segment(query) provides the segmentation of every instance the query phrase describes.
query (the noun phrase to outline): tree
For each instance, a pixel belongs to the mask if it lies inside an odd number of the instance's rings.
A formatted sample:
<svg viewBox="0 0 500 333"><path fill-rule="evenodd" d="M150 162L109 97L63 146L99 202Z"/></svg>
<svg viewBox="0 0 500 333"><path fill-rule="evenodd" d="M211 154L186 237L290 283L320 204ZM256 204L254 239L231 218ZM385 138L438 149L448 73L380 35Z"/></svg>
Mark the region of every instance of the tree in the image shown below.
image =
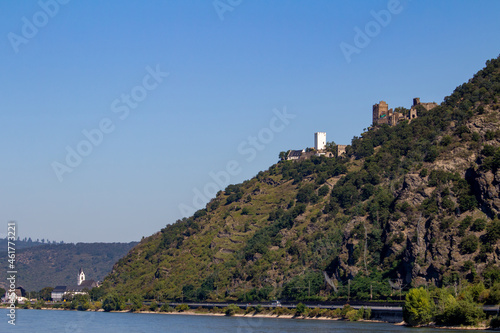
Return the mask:
<svg viewBox="0 0 500 333"><path fill-rule="evenodd" d="M130 300L132 304L130 306L130 310L133 312L141 310L143 304L142 299L139 295L133 295L130 299Z"/></svg>
<svg viewBox="0 0 500 333"><path fill-rule="evenodd" d="M476 325L485 318L485 313L479 305L473 301L472 295L469 293L462 293L457 299L452 295L443 290L437 306L435 319L437 324L451 326L468 325L466 326Z"/></svg>
<svg viewBox="0 0 500 333"><path fill-rule="evenodd" d="M335 152L337 144L333 141L331 141L326 143L325 147L327 151Z"/></svg>
<svg viewBox="0 0 500 333"><path fill-rule="evenodd" d="M47 301L51 299L51 294L54 288L52 287L46 287L42 289L41 289L39 293L39 297Z"/></svg>
<svg viewBox="0 0 500 333"><path fill-rule="evenodd" d="M459 245L460 253L463 254L469 254L473 253L477 250L479 243L479 239L474 234L470 234L462 238L462 239Z"/></svg>
<svg viewBox="0 0 500 333"><path fill-rule="evenodd" d="M108 295L107 295L103 303L102 309L103 308L105 312L113 311L117 311L122 310L125 306L125 304L122 298L115 294L110 294Z"/></svg>
<svg viewBox="0 0 500 333"><path fill-rule="evenodd" d="M279 159L282 161L284 161L288 155L288 152L290 151L283 151L279 153Z"/></svg>
<svg viewBox="0 0 500 333"><path fill-rule="evenodd" d="M305 315L307 311L307 306L302 303L298 303L296 307L296 310L295 315Z"/></svg>
<svg viewBox="0 0 500 333"><path fill-rule="evenodd" d="M405 302L403 306L403 317L406 323L411 326L419 326L427 324L432 320L432 311L431 300L429 295L427 291L422 287L418 288L419 289L414 288L409 291L405 298Z"/></svg>

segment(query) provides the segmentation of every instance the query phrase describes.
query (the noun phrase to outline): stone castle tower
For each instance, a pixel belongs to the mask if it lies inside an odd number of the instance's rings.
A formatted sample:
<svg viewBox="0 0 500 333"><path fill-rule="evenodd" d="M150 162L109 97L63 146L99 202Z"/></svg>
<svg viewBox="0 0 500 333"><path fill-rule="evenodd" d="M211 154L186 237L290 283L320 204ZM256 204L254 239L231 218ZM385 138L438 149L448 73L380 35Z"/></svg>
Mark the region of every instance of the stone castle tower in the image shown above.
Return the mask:
<svg viewBox="0 0 500 333"><path fill-rule="evenodd" d="M82 268L80 268L77 278L77 284L78 286L81 285L82 282L85 281L85 275Z"/></svg>
<svg viewBox="0 0 500 333"><path fill-rule="evenodd" d="M413 104L408 112L408 114L404 114L400 112L396 112L388 108L388 104L384 101L381 101L377 104L373 104L372 121L373 126L379 125L386 124L393 126L397 125L400 121L405 120L410 121L418 117L417 111L417 107L421 106L428 111L439 105L433 102L431 103L424 103L420 102L420 98L413 98Z"/></svg>
<svg viewBox="0 0 500 333"><path fill-rule="evenodd" d="M384 101L380 101L378 104L374 104L373 107L373 111L372 116L373 120L373 124L380 124L387 123L389 110L388 108L388 104Z"/></svg>

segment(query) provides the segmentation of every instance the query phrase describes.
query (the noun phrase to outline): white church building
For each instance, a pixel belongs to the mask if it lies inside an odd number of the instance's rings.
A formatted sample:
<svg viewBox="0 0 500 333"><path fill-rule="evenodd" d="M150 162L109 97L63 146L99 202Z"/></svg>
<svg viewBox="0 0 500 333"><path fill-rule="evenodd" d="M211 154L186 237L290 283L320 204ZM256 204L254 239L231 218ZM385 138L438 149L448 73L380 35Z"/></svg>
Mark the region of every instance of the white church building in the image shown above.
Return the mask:
<svg viewBox="0 0 500 333"><path fill-rule="evenodd" d="M99 286L99 282L92 280L85 280L85 273L81 267L77 276L77 286L56 286L52 292L51 297L53 301L62 301L65 297L72 296L80 294L87 294L93 288Z"/></svg>

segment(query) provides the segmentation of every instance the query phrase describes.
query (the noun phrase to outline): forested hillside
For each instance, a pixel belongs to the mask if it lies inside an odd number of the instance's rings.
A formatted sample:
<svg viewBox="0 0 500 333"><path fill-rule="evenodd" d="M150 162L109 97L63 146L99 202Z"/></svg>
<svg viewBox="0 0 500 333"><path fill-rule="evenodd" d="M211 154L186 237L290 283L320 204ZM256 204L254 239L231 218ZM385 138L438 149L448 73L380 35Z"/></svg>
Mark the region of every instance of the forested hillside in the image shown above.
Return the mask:
<svg viewBox="0 0 500 333"><path fill-rule="evenodd" d="M96 281L102 281L106 275L110 272L113 265L117 260L126 255L129 250L137 244L137 242L129 243L82 243L50 244L27 247L16 250L17 285L22 287L29 291L38 291L45 287L54 287L58 285L76 285L77 279L76 279L79 269L83 268L87 279L92 279ZM2 262L2 269L0 272L0 281L5 282L5 284L0 283L0 287L6 287L6 275L8 262L7 250L0 252L0 262Z"/></svg>
<svg viewBox="0 0 500 333"><path fill-rule="evenodd" d="M229 186L194 216L180 220L145 239L126 256L118 261L104 283L104 292L149 299L172 300L239 300L246 301L279 299L300 300L329 300L348 296L363 299L397 297L399 287L405 290L412 286L483 284L482 301L493 302L500 297L500 271L499 267L500 211L500 59L492 59L468 82L460 86L437 107L429 111L419 108L417 119L390 127L386 125L372 129L354 138L346 156L336 158L314 157L303 162L281 161L244 183ZM371 114L367 105L367 120Z"/></svg>

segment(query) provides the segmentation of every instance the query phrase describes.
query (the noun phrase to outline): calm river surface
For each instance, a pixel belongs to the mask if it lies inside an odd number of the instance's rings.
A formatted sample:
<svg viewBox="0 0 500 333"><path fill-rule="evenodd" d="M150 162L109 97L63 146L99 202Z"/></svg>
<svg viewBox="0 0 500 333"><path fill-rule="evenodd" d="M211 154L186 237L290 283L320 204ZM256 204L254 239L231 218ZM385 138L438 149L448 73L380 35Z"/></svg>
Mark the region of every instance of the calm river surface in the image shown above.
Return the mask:
<svg viewBox="0 0 500 333"><path fill-rule="evenodd" d="M7 323L7 309L0 309L0 332L35 332L39 333L52 332L77 333L92 332L117 332L121 333L136 332L174 332L193 333L212 332L223 333L227 332L256 333L282 332L287 333L310 332L318 333L329 332L354 332L358 333L371 332L405 332L409 333L440 332L455 333L472 331L458 330L414 329L382 323L373 323L315 320L260 318L220 317L204 316L155 314L117 313L91 312L41 310L16 310L16 326Z"/></svg>

